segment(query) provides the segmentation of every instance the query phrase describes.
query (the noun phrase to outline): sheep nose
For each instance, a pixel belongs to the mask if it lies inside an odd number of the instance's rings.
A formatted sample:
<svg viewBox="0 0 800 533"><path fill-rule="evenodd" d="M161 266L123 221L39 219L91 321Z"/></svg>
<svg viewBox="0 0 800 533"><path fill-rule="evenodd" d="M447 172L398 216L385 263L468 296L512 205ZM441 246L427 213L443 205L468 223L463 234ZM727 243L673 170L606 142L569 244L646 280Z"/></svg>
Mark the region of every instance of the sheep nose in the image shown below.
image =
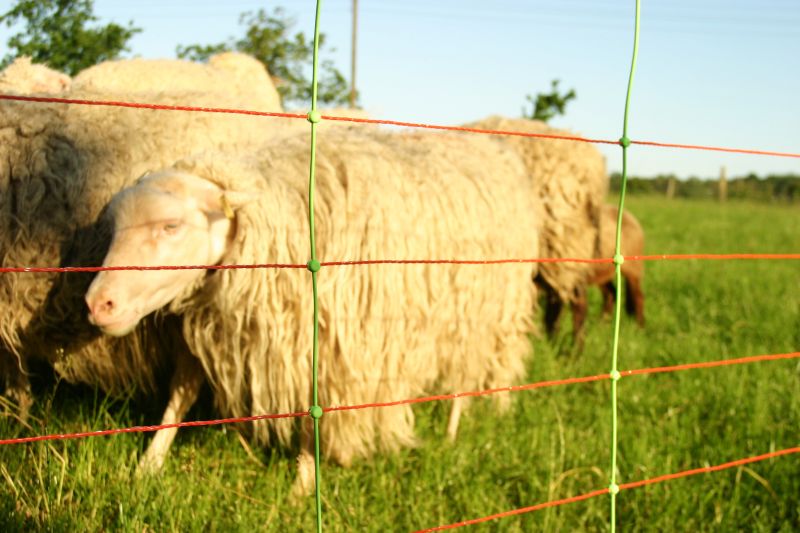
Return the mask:
<svg viewBox="0 0 800 533"><path fill-rule="evenodd" d="M98 325L106 322L114 316L118 308L112 295L105 291L95 295L87 294L86 301L90 311L89 319L91 323Z"/></svg>

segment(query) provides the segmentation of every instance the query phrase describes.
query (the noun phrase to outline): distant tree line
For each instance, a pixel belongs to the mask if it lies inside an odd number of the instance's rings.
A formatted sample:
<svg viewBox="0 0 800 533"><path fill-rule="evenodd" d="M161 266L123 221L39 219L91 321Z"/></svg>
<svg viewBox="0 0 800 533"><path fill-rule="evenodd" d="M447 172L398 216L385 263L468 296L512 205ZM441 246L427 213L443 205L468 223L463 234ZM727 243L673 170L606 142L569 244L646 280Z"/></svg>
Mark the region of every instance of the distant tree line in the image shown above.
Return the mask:
<svg viewBox="0 0 800 533"><path fill-rule="evenodd" d="M800 202L800 175L794 174L760 176L749 174L743 177L727 178L727 199L743 199L770 202L792 203ZM667 195L671 186L674 197L687 198L713 199L718 197L719 191L719 182L718 178L704 179L696 177L691 177L687 179L679 179L675 175L667 174L648 178L642 177L628 177L626 192L632 194L640 194ZM610 188L613 193L619 193L621 182L621 174L614 172L611 176Z"/></svg>

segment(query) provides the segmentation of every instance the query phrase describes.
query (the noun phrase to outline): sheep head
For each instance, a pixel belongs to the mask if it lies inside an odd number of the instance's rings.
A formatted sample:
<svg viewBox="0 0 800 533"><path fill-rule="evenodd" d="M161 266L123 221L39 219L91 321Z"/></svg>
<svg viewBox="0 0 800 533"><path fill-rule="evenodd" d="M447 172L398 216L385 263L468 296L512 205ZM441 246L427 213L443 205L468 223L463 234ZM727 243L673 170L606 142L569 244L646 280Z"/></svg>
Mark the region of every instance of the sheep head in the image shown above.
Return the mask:
<svg viewBox="0 0 800 533"><path fill-rule="evenodd" d="M194 175L167 170L145 175L133 185L117 193L108 205L107 214L113 222L113 239L103 263L103 267L140 266L186 266L218 264L230 245L235 226L235 210L249 200L249 194L222 190L218 185ZM107 334L121 336L131 332L142 318L168 304L200 280L205 274L204 269L182 269L178 270L115 270L99 272L88 289L85 299L89 309L89 321Z"/></svg>

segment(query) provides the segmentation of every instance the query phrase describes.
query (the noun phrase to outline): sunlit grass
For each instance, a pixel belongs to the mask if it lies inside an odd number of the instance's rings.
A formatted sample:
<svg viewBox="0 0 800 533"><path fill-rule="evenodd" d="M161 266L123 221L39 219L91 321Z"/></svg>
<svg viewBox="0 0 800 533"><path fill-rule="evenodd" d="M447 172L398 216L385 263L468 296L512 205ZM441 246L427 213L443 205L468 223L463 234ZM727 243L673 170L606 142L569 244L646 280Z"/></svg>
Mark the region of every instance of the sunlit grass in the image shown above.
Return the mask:
<svg viewBox="0 0 800 533"><path fill-rule="evenodd" d="M473 400L454 445L445 438L448 402L415 407L421 447L359 463L348 469L325 463L323 473L325 529L329 531L409 531L491 514L599 489L608 485L610 404L607 381L515 393L512 409L499 415L487 400ZM216 427L181 431L162 475L141 479L134 477L135 465L150 436L140 434L0 447L0 530L99 531L311 531L314 523L312 499L295 506L288 501L294 463L292 449L249 450L234 430ZM619 482L627 482L800 445L800 363L791 360L668 374L623 378L619 385L620 403ZM800 346L800 261L676 261L647 263L645 283L647 327L641 330L627 317L622 325L620 368L627 369L799 350ZM800 457L788 457L620 493L617 522L623 531L794 531L800 528ZM672 201L648 197L631 197L627 205L645 226L648 253L800 252L800 210L761 204ZM109 401L89 390L41 382L29 429L7 416L0 423L0 435L9 436L86 430L158 422L157 400ZM593 290L585 351L578 357L569 356L568 319L555 342L534 338L528 381L605 373L610 366L611 324L599 316L599 295ZM602 497L472 527L472 531L590 531L608 528L608 497ZM207 400L190 414L193 419L214 417Z"/></svg>

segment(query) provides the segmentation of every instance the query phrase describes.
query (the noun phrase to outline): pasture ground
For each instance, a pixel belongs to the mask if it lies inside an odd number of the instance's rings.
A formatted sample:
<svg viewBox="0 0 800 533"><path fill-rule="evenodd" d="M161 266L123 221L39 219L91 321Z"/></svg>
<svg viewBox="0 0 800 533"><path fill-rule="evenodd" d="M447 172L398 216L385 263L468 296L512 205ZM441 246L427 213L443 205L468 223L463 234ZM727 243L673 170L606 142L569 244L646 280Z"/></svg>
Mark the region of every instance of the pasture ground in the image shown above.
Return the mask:
<svg viewBox="0 0 800 533"><path fill-rule="evenodd" d="M421 447L344 468L325 463L323 473L325 531L409 531L487 515L607 487L610 425L609 383L599 382L515 393L511 410L496 415L489 400L475 400L462 422L459 440L452 445L445 438L449 402L416 407ZM293 507L287 500L294 462L291 451L249 449L232 428L182 429L161 476L134 479L135 465L150 436L140 434L0 447L0 531L311 531L314 527L313 499ZM681 471L800 445L800 361L792 360L621 379L619 386L619 483ZM647 327L641 331L627 316L622 325L621 370L800 350L800 261L675 261L647 263L645 284ZM617 516L622 531L800 531L800 456L792 456L619 493ZM627 206L645 226L648 253L800 252L800 210L796 207L731 202L727 204L633 196ZM158 403L139 399L107 400L93 391L45 380L37 383L37 400L27 429L7 415L0 419L0 436L9 437L158 423ZM579 357L569 356L569 319L555 342L535 337L528 381L607 373L610 365L611 323L599 317L599 292L593 289L585 350ZM608 496L474 526L471 531L605 531L609 520ZM207 400L192 411L190 419L214 418Z"/></svg>

